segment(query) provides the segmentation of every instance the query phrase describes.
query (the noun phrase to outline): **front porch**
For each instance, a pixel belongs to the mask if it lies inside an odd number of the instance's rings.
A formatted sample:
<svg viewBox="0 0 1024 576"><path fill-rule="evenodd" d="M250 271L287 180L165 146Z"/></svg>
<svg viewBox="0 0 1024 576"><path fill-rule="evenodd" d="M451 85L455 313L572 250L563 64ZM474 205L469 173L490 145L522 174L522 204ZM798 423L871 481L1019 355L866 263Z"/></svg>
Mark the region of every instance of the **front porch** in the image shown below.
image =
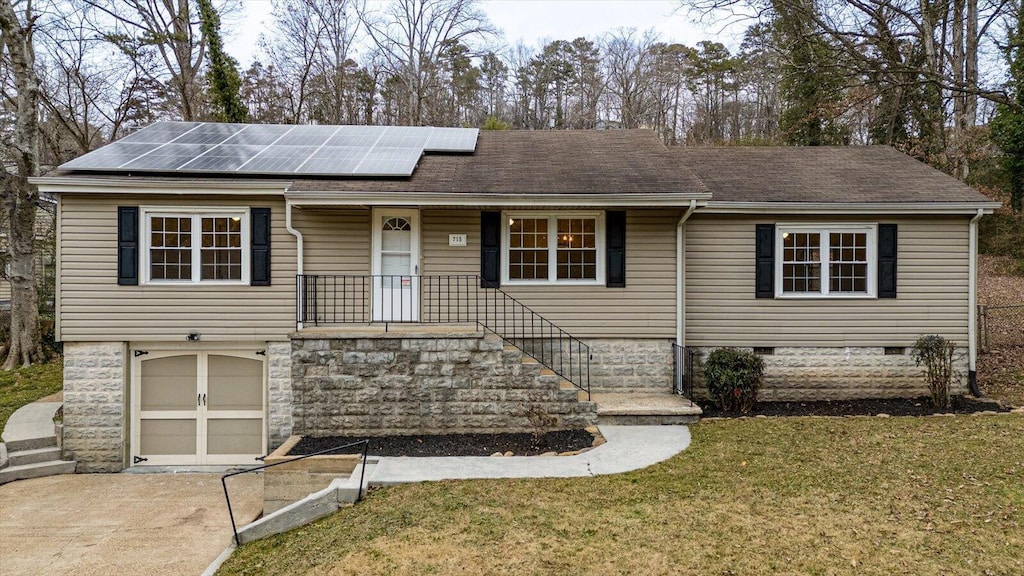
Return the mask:
<svg viewBox="0 0 1024 576"><path fill-rule="evenodd" d="M293 389L309 391L328 384L351 388L352 394L329 394L341 408L319 407L333 414L324 422L322 413L317 423L300 423L310 412L297 407L296 428L313 434L352 433L357 430L381 434L380 427L390 432L532 430L545 423L537 409L548 415L548 427L598 422L606 424L683 424L695 422L702 412L690 399L693 354L665 340L597 339L587 342L568 333L501 289L474 275L303 275L297 278L297 330L293 335ZM319 366L308 366L308 359L319 354ZM306 402L296 391L296 407ZM312 385L299 382L315 374ZM333 384L321 379L326 375L334 378ZM410 400L414 405L395 405Z"/></svg>

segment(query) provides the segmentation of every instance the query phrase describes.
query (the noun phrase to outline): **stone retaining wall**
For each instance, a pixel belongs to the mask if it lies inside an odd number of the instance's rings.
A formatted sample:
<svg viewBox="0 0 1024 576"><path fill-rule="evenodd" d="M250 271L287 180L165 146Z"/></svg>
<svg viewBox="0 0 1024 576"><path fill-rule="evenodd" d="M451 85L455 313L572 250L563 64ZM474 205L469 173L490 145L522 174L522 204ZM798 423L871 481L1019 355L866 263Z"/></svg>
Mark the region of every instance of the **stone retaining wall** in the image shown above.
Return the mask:
<svg viewBox="0 0 1024 576"><path fill-rule="evenodd" d="M883 347L818 348L802 347L776 347L773 354L761 356L765 362L765 376L758 400L771 401L798 401L920 397L930 395L924 378L924 368L916 365L907 348L903 354L886 355ZM958 348L954 357L954 368L959 374L951 393L964 394L968 393L967 384L968 357L966 348ZM695 369L695 396L706 397L702 369ZM701 364L715 348L699 348Z"/></svg>
<svg viewBox="0 0 1024 576"><path fill-rule="evenodd" d="M127 366L127 349L122 342L66 342L64 346L64 374L63 451L65 458L78 460L77 472L118 472L123 470L127 443L125 419L127 410L125 397Z"/></svg>
<svg viewBox="0 0 1024 576"><path fill-rule="evenodd" d="M544 427L555 429L582 428L597 421L594 403L577 401L577 389L560 389L561 378L543 373L541 365L524 360L520 350L506 350L499 337L472 332L418 337L414 335L298 336L292 341L291 362L294 434L316 436L533 431L544 414L551 416Z"/></svg>

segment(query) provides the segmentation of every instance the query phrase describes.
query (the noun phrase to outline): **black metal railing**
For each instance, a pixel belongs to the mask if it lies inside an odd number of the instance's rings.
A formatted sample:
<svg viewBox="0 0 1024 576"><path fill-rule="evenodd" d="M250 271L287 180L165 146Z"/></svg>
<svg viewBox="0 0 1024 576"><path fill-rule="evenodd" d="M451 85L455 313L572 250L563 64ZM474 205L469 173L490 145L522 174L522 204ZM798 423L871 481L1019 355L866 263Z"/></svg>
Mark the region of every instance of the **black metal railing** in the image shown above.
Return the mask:
<svg viewBox="0 0 1024 576"><path fill-rule="evenodd" d="M362 444L359 486L356 501L361 500L364 494L364 488L366 461L370 439L365 439L308 454L297 456L281 462L277 462L258 466L225 474L221 480L233 531L236 546L240 546L241 544L227 486L226 480L231 477L263 470L277 466L290 463L312 457L335 452L357 446Z"/></svg>
<svg viewBox="0 0 1024 576"><path fill-rule="evenodd" d="M694 360L696 355L696 351L692 349L680 346L672 342L674 361L673 388L675 393L684 396L692 402L694 378L693 379Z"/></svg>
<svg viewBox="0 0 1024 576"><path fill-rule="evenodd" d="M500 337L580 389L590 394L590 347L498 287L489 285L476 275L409 276L405 275L298 275L297 280L297 320L303 327L358 323L425 323L476 324Z"/></svg>

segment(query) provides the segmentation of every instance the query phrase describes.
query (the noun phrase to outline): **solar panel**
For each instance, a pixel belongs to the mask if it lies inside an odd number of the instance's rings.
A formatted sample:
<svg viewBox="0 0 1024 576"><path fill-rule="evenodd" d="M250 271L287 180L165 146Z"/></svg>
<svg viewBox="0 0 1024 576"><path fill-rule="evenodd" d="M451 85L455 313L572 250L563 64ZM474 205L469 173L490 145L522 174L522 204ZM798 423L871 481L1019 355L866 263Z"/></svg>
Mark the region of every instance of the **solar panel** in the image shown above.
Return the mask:
<svg viewBox="0 0 1024 576"><path fill-rule="evenodd" d="M202 155L181 166L180 170L195 171L205 171L228 172L235 171L263 150L266 146L244 145L231 145L225 144L214 147Z"/></svg>
<svg viewBox="0 0 1024 576"><path fill-rule="evenodd" d="M193 122L172 122L160 121L137 131L128 136L118 140L119 143L128 142L144 142L160 144L164 144L201 125L201 123Z"/></svg>
<svg viewBox="0 0 1024 576"><path fill-rule="evenodd" d="M118 168L128 170L172 171L179 168L194 158L211 149L211 145L193 144L166 144L155 149L126 163Z"/></svg>
<svg viewBox="0 0 1024 576"><path fill-rule="evenodd" d="M474 152L478 135L478 129L451 128L433 128L430 133L424 148L429 151L442 152Z"/></svg>
<svg viewBox="0 0 1024 576"><path fill-rule="evenodd" d="M412 173L422 154L421 149L405 148L390 148L374 147L363 159L355 171L358 175L374 176L407 175Z"/></svg>
<svg viewBox="0 0 1024 576"><path fill-rule="evenodd" d="M72 169L112 170L137 157L154 150L161 145L153 143L144 143L126 142L122 140L111 144L70 161L61 168Z"/></svg>
<svg viewBox="0 0 1024 576"><path fill-rule="evenodd" d="M239 173L256 174L294 174L297 168L303 164L318 148L314 146L275 146L266 148L235 171Z"/></svg>
<svg viewBox="0 0 1024 576"><path fill-rule="evenodd" d="M276 142L277 145L288 146L294 145L307 146L318 146L322 145L338 130L339 126L303 125L295 126L293 130L289 131L286 135Z"/></svg>
<svg viewBox="0 0 1024 576"><path fill-rule="evenodd" d="M297 173L323 175L355 173L360 162L368 152L366 148L355 146L324 146L309 156L308 160L297 169Z"/></svg>
<svg viewBox="0 0 1024 576"><path fill-rule="evenodd" d="M478 129L422 127L293 125L256 125L223 123L157 122L125 138L62 165L61 169L102 171L161 172L183 171L188 173L347 176L411 176L424 151L443 152L473 152L478 135Z"/></svg>

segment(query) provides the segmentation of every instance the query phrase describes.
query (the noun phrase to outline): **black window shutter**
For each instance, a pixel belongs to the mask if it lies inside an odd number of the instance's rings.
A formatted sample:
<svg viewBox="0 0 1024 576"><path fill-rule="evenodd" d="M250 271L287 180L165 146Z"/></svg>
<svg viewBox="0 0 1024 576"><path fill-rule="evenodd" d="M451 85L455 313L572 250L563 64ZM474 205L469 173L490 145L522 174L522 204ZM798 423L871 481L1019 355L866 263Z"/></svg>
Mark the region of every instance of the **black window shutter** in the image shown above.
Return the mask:
<svg viewBox="0 0 1024 576"><path fill-rule="evenodd" d="M269 286L271 282L271 250L271 208L251 208L250 212L251 218L251 266L250 285L255 286Z"/></svg>
<svg viewBox="0 0 1024 576"><path fill-rule="evenodd" d="M775 224L756 224L756 240L755 257L756 261L755 284L756 298L774 298L774 256Z"/></svg>
<svg viewBox="0 0 1024 576"><path fill-rule="evenodd" d="M139 259L139 223L138 206L118 207L118 263L117 268L119 285L139 285L138 267Z"/></svg>
<svg viewBox="0 0 1024 576"><path fill-rule="evenodd" d="M606 252L607 258L606 287L626 287L626 266L625 262L626 236L626 211L607 211L606 216Z"/></svg>
<svg viewBox="0 0 1024 576"><path fill-rule="evenodd" d="M499 287L501 264L500 260L501 246L501 212L485 211L481 213L481 257L480 266L481 286L486 287Z"/></svg>
<svg viewBox="0 0 1024 576"><path fill-rule="evenodd" d="M882 298L897 298L897 224L878 224L878 262L877 297Z"/></svg>

